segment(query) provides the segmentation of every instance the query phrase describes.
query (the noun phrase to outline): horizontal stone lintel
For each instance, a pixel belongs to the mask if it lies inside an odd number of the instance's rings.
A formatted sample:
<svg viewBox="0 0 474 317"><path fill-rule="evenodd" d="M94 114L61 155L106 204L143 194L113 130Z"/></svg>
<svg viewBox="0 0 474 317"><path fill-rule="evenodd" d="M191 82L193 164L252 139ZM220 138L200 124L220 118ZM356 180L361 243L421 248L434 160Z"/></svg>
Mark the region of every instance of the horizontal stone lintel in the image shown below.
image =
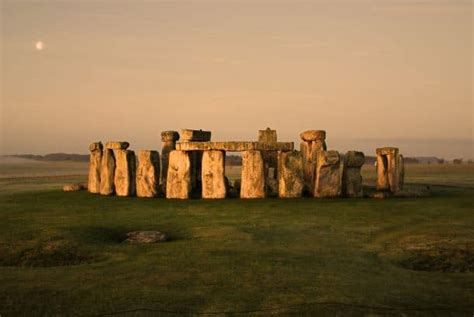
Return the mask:
<svg viewBox="0 0 474 317"><path fill-rule="evenodd" d="M176 142L176 150L188 151L192 151L219 150L231 152L236 152L252 150L269 151L292 151L294 148L294 142L278 142L272 143L250 142L228 141L230 142Z"/></svg>

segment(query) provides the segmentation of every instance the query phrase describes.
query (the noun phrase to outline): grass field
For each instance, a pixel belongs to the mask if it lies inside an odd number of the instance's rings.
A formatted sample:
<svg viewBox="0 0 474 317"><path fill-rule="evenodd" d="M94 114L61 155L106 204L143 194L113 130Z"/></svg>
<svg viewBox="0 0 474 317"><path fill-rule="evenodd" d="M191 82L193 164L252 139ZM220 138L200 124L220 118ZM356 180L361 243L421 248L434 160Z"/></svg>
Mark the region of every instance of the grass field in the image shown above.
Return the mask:
<svg viewBox="0 0 474 317"><path fill-rule="evenodd" d="M279 199L249 200L229 199L221 201L148 199L103 197L82 192L65 193L59 190L64 183L84 181L86 176L59 176L58 169L64 174L76 175L81 169L73 163L60 163L52 174L45 173L29 179L28 174L36 175L37 167L10 162L10 167L1 167L0 190L0 315L117 315L126 316L149 315L305 315L377 315L416 316L449 315L472 316L474 312L474 166L408 165L406 175L407 186L413 189L430 186L432 195L424 198L368 199ZM160 230L171 235L171 242L151 245L130 245L122 243L125 233L133 230ZM364 177L370 183L375 177L373 167L365 166Z"/></svg>

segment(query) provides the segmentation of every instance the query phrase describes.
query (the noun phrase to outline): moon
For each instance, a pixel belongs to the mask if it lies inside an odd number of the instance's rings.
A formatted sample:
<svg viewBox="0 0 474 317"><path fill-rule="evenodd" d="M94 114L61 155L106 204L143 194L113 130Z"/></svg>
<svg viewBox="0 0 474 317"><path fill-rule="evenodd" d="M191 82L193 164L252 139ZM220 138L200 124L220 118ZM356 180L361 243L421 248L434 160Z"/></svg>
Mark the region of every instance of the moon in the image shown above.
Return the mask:
<svg viewBox="0 0 474 317"><path fill-rule="evenodd" d="M36 50L40 51L43 50L44 46L44 43L41 41L37 41L35 45L36 49Z"/></svg>

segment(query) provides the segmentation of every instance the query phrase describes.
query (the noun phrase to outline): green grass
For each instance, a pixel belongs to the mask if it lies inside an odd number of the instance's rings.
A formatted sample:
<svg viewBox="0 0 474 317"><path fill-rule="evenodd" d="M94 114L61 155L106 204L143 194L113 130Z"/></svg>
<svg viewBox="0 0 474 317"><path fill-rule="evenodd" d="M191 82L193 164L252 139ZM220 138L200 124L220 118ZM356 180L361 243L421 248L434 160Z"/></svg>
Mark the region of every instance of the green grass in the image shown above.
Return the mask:
<svg viewBox="0 0 474 317"><path fill-rule="evenodd" d="M460 315L471 316L474 311L474 273L466 263L457 263L470 259L457 256L441 263L451 269L443 270L436 265L424 271L407 268L406 262L418 250L458 250L474 253L473 168L468 166L444 168L418 166L406 168L410 188L432 184L432 197L381 200L359 199L333 199L249 200L229 199L221 201L148 199L103 197L82 192L64 193L59 190L60 184L80 179L62 179L0 180L0 289L0 315L96 315L123 312L119 315L178 315L196 313L224 315L239 312L265 316L269 314L348 315ZM160 230L171 235L171 242L151 245L129 245L121 243L124 233L135 230ZM365 172L368 180L373 176L369 167ZM456 272L458 267L468 269L465 273Z"/></svg>

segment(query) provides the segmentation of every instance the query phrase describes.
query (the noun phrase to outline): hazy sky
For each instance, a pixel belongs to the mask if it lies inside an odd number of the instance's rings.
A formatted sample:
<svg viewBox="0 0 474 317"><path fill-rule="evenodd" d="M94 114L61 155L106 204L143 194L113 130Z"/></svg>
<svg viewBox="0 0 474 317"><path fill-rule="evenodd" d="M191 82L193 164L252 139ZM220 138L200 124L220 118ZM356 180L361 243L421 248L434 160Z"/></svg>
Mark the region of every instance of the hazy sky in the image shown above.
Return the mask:
<svg viewBox="0 0 474 317"><path fill-rule="evenodd" d="M308 129L326 129L329 147L342 150L351 149L351 139L358 139L353 148L374 152L372 147L399 140L402 152L413 155L472 156L473 98L473 1L438 1L367 0L325 1L122 1L1 1L1 119L2 153L86 152L91 141L113 139L130 141L134 149L159 148L161 130L188 128L211 129L215 140L255 140L258 130L269 126L278 130L280 140L297 141L299 132ZM424 139L441 144L422 150Z"/></svg>

